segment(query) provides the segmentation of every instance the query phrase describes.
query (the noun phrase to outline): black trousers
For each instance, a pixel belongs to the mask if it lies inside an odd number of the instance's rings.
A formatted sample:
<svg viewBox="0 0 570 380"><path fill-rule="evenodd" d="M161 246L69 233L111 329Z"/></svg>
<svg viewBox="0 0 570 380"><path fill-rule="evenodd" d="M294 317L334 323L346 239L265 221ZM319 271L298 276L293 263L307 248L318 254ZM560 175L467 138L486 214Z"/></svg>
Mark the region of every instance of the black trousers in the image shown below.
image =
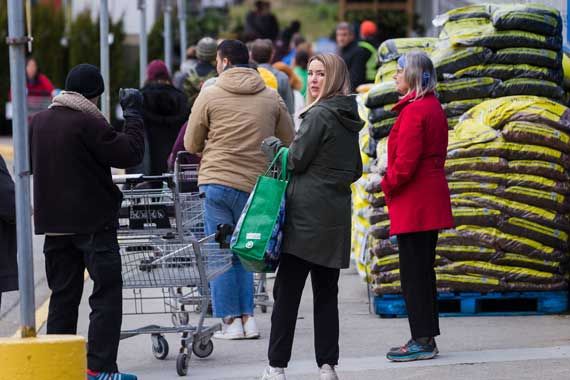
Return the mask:
<svg viewBox="0 0 570 380"><path fill-rule="evenodd" d="M399 251L401 285L406 305L411 333L413 339L424 337L434 337L440 335L437 297L436 278L434 268L436 246L438 238L438 231L420 232L397 235Z"/></svg>
<svg viewBox="0 0 570 380"><path fill-rule="evenodd" d="M109 372L117 372L117 356L122 318L122 290L121 261L116 231L105 231L100 233L63 236L46 236L44 246L45 262L48 285L52 292L50 299L47 327L47 334L77 334L78 310L82 296L84 283L84 272L86 268L95 285L89 300L91 309L88 336L88 368L94 371Z"/></svg>
<svg viewBox="0 0 570 380"><path fill-rule="evenodd" d="M325 364L338 365L339 350L338 282L340 270L316 265L290 254L282 254L273 290L274 300L268 356L270 366L275 367L285 368L290 360L298 311L302 294L308 274L311 274L314 301L314 340L316 360L319 367Z"/></svg>

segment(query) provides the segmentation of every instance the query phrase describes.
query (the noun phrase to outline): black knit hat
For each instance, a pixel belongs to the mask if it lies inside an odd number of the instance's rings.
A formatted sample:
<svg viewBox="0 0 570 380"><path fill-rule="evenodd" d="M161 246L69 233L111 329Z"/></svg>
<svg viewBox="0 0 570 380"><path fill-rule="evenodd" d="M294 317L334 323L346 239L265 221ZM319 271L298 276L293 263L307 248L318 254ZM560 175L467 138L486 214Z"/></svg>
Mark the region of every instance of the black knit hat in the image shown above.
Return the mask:
<svg viewBox="0 0 570 380"><path fill-rule="evenodd" d="M99 70L96 66L89 64L79 64L73 68L68 74L65 83L65 90L79 93L88 99L96 98L104 92L104 82Z"/></svg>

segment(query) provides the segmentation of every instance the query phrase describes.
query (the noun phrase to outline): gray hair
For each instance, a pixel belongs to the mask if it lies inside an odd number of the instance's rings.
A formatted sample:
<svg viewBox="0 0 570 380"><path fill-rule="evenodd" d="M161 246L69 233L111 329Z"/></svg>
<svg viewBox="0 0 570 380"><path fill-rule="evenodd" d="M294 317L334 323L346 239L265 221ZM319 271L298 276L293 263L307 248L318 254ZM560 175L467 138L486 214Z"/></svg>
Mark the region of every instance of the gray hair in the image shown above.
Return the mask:
<svg viewBox="0 0 570 380"><path fill-rule="evenodd" d="M354 35L355 33L353 27L347 22L343 22L345 21L338 23L335 30L337 31L342 30L346 30L350 33Z"/></svg>
<svg viewBox="0 0 570 380"><path fill-rule="evenodd" d="M435 92L437 83L437 75L433 63L427 54L420 50L414 50L406 53L406 66L404 69L404 78L410 87L409 92L415 91L416 95L415 100L423 97L430 92Z"/></svg>

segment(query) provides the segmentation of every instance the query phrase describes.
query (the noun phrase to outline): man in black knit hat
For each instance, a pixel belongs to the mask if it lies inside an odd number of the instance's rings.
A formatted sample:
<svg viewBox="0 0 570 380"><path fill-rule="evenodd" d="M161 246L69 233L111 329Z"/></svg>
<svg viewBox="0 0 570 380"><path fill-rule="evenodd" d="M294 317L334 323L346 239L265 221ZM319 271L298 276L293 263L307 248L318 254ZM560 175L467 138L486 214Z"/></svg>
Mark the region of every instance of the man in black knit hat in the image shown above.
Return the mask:
<svg viewBox="0 0 570 380"><path fill-rule="evenodd" d="M144 149L142 109L142 96L137 89L120 90L120 99L125 121L124 134L114 131L96 105L104 89L104 83L98 68L88 64L80 64L72 69L66 78L65 91L55 97L49 109L34 115L30 127L31 166L34 178L34 211L35 233L45 235L44 251L47 280L51 292L47 329L47 334L76 334L79 305L82 297L85 268L94 282L93 292L89 299L91 309L88 339L88 380L136 380L136 376L119 373L116 365L122 318L122 290L121 261L117 239L117 216L123 193L113 184L110 167L123 168L135 166L142 160Z"/></svg>

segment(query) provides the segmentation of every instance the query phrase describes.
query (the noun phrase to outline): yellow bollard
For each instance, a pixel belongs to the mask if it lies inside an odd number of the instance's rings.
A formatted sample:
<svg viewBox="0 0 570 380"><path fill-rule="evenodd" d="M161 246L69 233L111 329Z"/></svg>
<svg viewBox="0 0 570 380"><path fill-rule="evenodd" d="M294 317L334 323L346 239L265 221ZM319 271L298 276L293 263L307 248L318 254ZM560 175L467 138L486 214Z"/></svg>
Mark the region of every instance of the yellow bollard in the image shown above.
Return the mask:
<svg viewBox="0 0 570 380"><path fill-rule="evenodd" d="M84 337L68 335L47 335L34 338L0 338L0 380L86 380L86 343Z"/></svg>

